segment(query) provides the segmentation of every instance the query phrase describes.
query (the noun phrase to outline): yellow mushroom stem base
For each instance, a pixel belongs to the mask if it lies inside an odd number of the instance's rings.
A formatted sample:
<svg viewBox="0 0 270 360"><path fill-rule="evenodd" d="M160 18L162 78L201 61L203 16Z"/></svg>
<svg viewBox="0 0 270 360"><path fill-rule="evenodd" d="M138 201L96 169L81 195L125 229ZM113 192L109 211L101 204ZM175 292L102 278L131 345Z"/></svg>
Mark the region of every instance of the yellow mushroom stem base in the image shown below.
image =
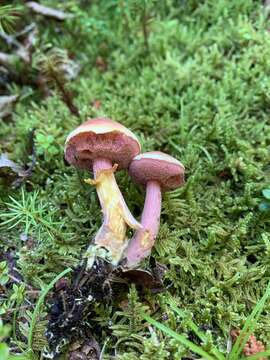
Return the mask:
<svg viewBox="0 0 270 360"><path fill-rule="evenodd" d="M124 251L128 244L128 240L126 236L127 226L136 229L142 228L140 224L133 216L129 210L119 189L115 179L114 174L117 168L117 163L110 169L99 170L95 177L95 180L90 179L86 179L85 182L96 187L97 192L102 209L103 215L103 222L95 237L94 242L98 247L105 248L108 252L108 258L113 265L117 265L121 259Z"/></svg>

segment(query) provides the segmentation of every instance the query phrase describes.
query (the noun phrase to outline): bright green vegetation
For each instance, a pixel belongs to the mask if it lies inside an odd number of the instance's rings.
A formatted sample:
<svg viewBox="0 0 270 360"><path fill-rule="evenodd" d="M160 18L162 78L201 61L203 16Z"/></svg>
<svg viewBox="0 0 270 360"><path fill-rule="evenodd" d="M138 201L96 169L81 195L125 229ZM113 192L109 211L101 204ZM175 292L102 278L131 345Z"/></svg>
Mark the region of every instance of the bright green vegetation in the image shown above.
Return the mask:
<svg viewBox="0 0 270 360"><path fill-rule="evenodd" d="M141 299L132 286L124 310L115 304L99 306L93 323L103 327L98 341L104 348L104 358L109 359L113 353L120 360L180 359L191 355L190 350L168 334L144 321L144 312L176 333L190 339L213 357L213 347L225 355L231 329L243 327L248 316L266 291L270 276L270 209L259 205L264 201L263 190L270 187L270 45L269 22L264 15L260 1L242 0L193 0L149 2L137 1L104 0L100 1L58 1L48 0L41 3L70 12L74 17L61 22L34 15L24 8L15 26L21 28L35 19L39 29L37 48L33 56L32 75L38 71L39 59L49 46L65 50L82 67L79 75L65 85L74 95L73 99L81 118L72 115L56 89L51 84L52 95L46 98L34 87L10 84L6 94L21 94L11 118L0 121L0 153L8 153L11 159L21 164L30 161L25 157L29 129L35 129L37 161L32 177L19 189L14 189L0 179L0 209L1 215L0 252L8 252L16 261L16 267L24 281L1 293L1 316L10 326L10 348L17 346L23 351L31 344L33 359L39 359L38 352L45 344L43 333L45 326L46 308L41 306L39 316L32 307L39 301L29 293L29 285L42 290L63 270L76 265L101 223L101 213L95 189L83 182L85 176L63 163L63 148L66 135L88 117L106 116L119 121L134 131L141 140L143 151L160 150L169 153L182 161L186 168L186 184L182 189L164 195L161 229L153 254L155 259L168 267L165 277L170 286L166 292ZM144 193L132 183L125 172L117 174L118 183L132 212L139 218L143 205ZM266 302L256 322L254 333L266 345L270 343L270 301ZM191 332L190 318L206 336L205 342ZM0 284L4 289L8 274L5 264L0 265ZM180 317L170 304L170 298L185 315ZM143 23L148 33L147 39L143 37ZM100 100L100 108L92 105ZM34 320L35 330L30 330ZM144 23L146 17L152 18Z"/></svg>

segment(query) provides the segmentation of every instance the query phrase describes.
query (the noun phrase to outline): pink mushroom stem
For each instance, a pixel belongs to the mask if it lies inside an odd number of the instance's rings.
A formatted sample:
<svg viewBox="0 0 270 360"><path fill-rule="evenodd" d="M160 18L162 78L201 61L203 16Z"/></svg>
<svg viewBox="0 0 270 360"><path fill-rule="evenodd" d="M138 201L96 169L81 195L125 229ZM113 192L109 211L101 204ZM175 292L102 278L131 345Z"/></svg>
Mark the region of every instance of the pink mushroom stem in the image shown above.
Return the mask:
<svg viewBox="0 0 270 360"><path fill-rule="evenodd" d="M93 160L93 166L94 178L97 179L98 175L99 172L103 170L113 169L112 162L108 159L100 158L96 158L98 159Z"/></svg>
<svg viewBox="0 0 270 360"><path fill-rule="evenodd" d="M161 188L159 182L155 181L148 181L146 187L146 196L142 215L141 220L142 229L137 230L134 235L130 242L129 246L126 253L128 267L136 265L143 259L149 255L154 244L156 237L158 233L160 224L161 204L162 197L161 194Z"/></svg>

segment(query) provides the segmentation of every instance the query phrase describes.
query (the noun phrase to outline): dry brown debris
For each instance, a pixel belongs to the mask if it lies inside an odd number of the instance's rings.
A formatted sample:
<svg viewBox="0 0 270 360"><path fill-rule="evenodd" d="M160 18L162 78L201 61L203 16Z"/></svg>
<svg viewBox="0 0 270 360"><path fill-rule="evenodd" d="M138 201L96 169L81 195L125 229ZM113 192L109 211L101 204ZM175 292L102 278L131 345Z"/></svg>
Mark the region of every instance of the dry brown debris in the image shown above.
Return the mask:
<svg viewBox="0 0 270 360"><path fill-rule="evenodd" d="M251 334L248 339L243 349L243 353L245 356L249 356L254 355L258 353L263 352L265 351L265 347L261 341L257 340L255 335ZM240 334L240 330L236 330L236 329L231 331L231 336L234 343L236 341ZM267 360L267 358L263 357L258 360Z"/></svg>

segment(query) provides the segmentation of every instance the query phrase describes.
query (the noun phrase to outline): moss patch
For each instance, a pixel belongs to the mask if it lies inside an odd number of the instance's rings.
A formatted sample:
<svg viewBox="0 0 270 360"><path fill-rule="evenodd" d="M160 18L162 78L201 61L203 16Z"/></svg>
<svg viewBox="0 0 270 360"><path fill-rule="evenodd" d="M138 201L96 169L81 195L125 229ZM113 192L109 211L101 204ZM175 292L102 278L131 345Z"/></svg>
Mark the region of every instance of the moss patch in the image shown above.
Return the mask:
<svg viewBox="0 0 270 360"><path fill-rule="evenodd" d="M74 17L61 23L35 16L38 28L38 51L43 52L48 44L65 50L82 67L79 75L66 86L74 93L74 101L80 112L80 119L70 113L56 90L46 99L34 88L10 84L10 93L24 94L18 102L12 118L0 121L0 151L7 153L16 162L24 162L29 129L35 128L37 161L33 175L21 189L12 189L3 183L1 187L1 214L8 214L11 222L1 228L1 252L12 253L16 260L16 266L25 283L39 289L50 282L65 267L76 265L101 223L100 207L94 189L81 181L86 174L78 173L63 163L63 149L66 135L85 118L105 115L122 123L136 133L141 140L143 151L156 150L167 152L182 161L186 168L186 186L164 196L160 234L153 253L154 258L168 267L166 279L170 284L168 290L181 308L187 311L198 325L207 330L221 350L225 352L230 329L242 327L247 316L265 290L270 274L270 249L269 212L259 211L259 205L263 200L261 191L270 185L270 121L270 46L269 23L264 16L260 2L248 0L167 1L156 3L147 2L148 52L145 46L141 22L142 10L140 1L71 1L59 3L58 7L72 13ZM101 344L105 343L104 358L117 354L117 359L179 359L190 353L157 331L147 327L140 316L139 307L148 306L155 314L155 318L180 333L189 336L185 322L172 313L166 301L167 293L147 296L147 302L140 300L132 287L124 310L114 305L106 307L101 305L97 310L98 316L93 320L101 329L98 338ZM143 207L144 194L130 180L126 173L120 172L117 176L118 183L132 212L138 217ZM270 340L269 303L258 321L256 335L267 344ZM20 26L31 21L29 11L24 8ZM18 310L17 316L21 329L27 327L22 319L22 310ZM54 6L56 2L47 0L41 3ZM10 289L5 304L14 291ZM93 106L97 100L101 106Z"/></svg>

